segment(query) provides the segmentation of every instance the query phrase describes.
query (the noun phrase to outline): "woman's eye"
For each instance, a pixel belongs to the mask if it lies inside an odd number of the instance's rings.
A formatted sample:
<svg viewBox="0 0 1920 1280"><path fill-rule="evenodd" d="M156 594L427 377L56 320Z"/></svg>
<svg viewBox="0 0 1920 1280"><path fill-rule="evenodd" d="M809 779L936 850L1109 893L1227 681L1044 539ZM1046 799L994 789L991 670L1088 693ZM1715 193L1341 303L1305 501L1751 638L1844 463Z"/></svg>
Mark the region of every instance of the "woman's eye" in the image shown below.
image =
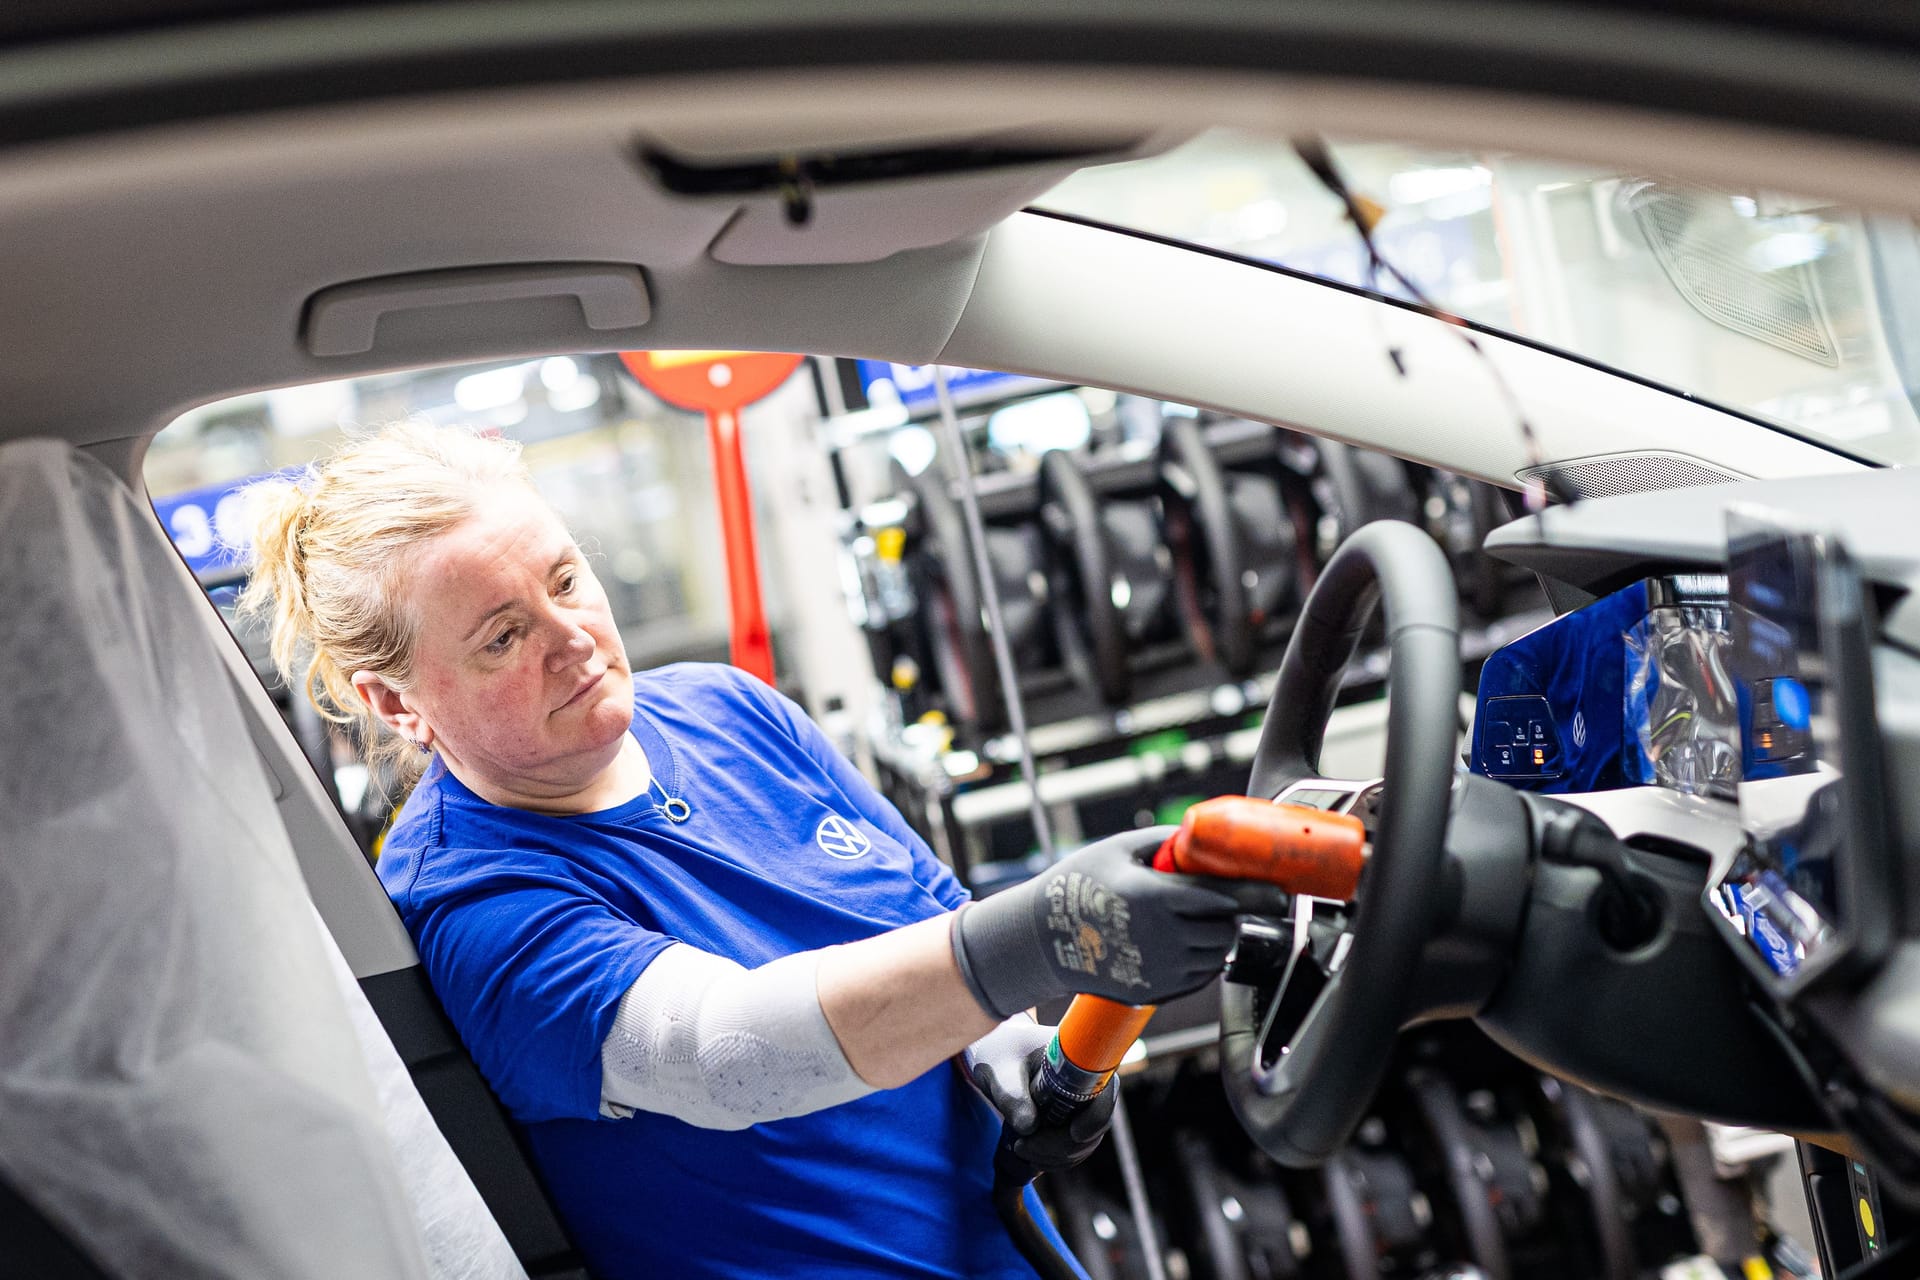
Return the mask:
<svg viewBox="0 0 1920 1280"><path fill-rule="evenodd" d="M570 594L577 585L577 576L569 572L560 579L557 588L559 594L563 595Z"/></svg>
<svg viewBox="0 0 1920 1280"><path fill-rule="evenodd" d="M487 644L486 648L488 652L496 655L504 653L510 646L512 640L516 633L515 629L509 628Z"/></svg>

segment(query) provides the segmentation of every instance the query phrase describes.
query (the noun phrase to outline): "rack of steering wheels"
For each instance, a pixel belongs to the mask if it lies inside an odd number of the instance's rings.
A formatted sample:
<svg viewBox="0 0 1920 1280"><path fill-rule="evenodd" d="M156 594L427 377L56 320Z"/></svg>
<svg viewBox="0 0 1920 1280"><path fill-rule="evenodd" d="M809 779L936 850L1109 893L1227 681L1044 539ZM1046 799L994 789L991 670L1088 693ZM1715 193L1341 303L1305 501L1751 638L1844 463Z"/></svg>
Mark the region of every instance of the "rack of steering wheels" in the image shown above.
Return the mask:
<svg viewBox="0 0 1920 1280"><path fill-rule="evenodd" d="M1228 1115L1211 1063L1203 1057L1143 1069L1125 1082L1152 1211L1144 1233L1127 1206L1113 1155L1103 1149L1082 1166L1037 1183L1061 1234L1093 1280L1385 1280L1391 1278L1510 1280L1640 1280L1644 1277L1811 1277L1817 1269L1796 1241L1773 1232L1754 1205L1787 1153L1778 1141L1743 1160L1686 1170L1687 1149L1707 1150L1717 1138L1698 1125L1661 1125L1642 1112L1527 1068L1463 1023L1404 1036L1385 1084L1350 1144L1317 1171L1284 1170L1260 1154ZM1717 1243L1726 1261L1712 1261L1709 1243Z"/></svg>
<svg viewBox="0 0 1920 1280"><path fill-rule="evenodd" d="M983 471L975 480L993 581L1053 824L1063 843L1172 814L1196 797L1240 790L1257 720L1302 601L1344 536L1373 519L1399 519L1422 525L1448 553L1462 591L1463 659L1470 664L1549 617L1535 581L1479 553L1485 533L1511 516L1503 492L1477 481L1245 419L1167 413L1155 437L1080 452L1046 451L1025 466ZM1035 839L985 612L958 494L939 459L913 476L895 465L893 494L850 514L844 539L857 590L853 605L889 700L888 714L868 741L886 791L978 892L1030 873ZM1379 691L1385 656L1366 647L1346 676L1354 700Z"/></svg>
<svg viewBox="0 0 1920 1280"><path fill-rule="evenodd" d="M1308 590L1348 533L1375 519L1399 519L1424 527L1447 553L1461 592L1463 687L1472 688L1479 660L1549 617L1537 583L1480 554L1485 533L1512 516L1504 493L1472 480L1258 422L1168 411L1147 438L1004 461L985 451L970 463L991 570L1049 823L1062 848L1133 826L1175 821L1193 800L1243 791L1277 666ZM1084 1167L1040 1180L1057 1225L1092 1280L1374 1280L1378 1277L1480 1276L1503 1280L1703 1276L1702 1242L1736 1240L1745 1276L1813 1274L1791 1240L1774 1235L1744 1188L1754 1169L1697 1170L1684 1190L1667 1133L1647 1115L1531 1070L1465 1023L1404 1036L1387 1082L1351 1143L1320 1171L1283 1170L1264 1157L1233 1121L1217 1076L1217 993L1211 989L1165 1005L1121 1076L1150 1211L1140 1222L1111 1143ZM913 475L895 465L891 493L847 515L843 536L854 608L887 698L866 739L885 791L977 894L990 893L1043 867L1037 843L958 489L940 458ZM1363 636L1322 754L1330 776L1372 775L1364 743L1380 736L1385 654ZM1354 770L1338 767L1343 726L1358 747ZM1783 1158L1778 1140L1759 1164Z"/></svg>

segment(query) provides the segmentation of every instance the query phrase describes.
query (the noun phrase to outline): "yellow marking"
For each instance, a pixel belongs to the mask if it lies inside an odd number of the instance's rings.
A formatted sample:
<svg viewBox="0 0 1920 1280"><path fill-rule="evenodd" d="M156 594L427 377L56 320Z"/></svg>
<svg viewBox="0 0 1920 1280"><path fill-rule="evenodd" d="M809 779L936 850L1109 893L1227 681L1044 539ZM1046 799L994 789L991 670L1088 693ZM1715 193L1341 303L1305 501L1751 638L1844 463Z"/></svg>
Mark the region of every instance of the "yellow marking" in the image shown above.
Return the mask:
<svg viewBox="0 0 1920 1280"><path fill-rule="evenodd" d="M742 351L687 350L683 351L653 351L649 353L650 362L654 368L672 368L753 354Z"/></svg>
<svg viewBox="0 0 1920 1280"><path fill-rule="evenodd" d="M1742 1264L1742 1269L1744 1280L1774 1280L1774 1273L1764 1258L1754 1255L1745 1259Z"/></svg>
<svg viewBox="0 0 1920 1280"><path fill-rule="evenodd" d="M1105 957L1106 949L1103 935L1092 926L1084 923L1079 928L1077 940L1082 954L1097 962Z"/></svg>
<svg viewBox="0 0 1920 1280"><path fill-rule="evenodd" d="M877 554L882 561L891 564L900 562L903 554L906 537L905 530L897 526L882 528L875 533L875 545Z"/></svg>
<svg viewBox="0 0 1920 1280"><path fill-rule="evenodd" d="M1866 1235L1871 1241L1876 1235L1875 1223L1872 1210L1866 1198L1862 1197L1858 1203L1861 1224Z"/></svg>

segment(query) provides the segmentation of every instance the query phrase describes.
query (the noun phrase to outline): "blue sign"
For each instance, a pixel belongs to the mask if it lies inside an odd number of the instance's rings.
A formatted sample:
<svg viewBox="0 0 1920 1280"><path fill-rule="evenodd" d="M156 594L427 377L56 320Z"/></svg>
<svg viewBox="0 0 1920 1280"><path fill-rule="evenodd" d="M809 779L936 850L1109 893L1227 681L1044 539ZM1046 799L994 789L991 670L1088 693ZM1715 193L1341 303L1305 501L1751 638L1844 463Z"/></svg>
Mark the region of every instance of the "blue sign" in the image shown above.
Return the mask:
<svg viewBox="0 0 1920 1280"><path fill-rule="evenodd" d="M196 575L204 576L232 571L245 565L250 551L250 534L244 489L280 474L291 478L297 471L246 477L152 500L155 513L183 558Z"/></svg>
<svg viewBox="0 0 1920 1280"><path fill-rule="evenodd" d="M900 403L910 411L928 408L936 405L935 364L916 365L861 359L855 362L861 385L870 402L876 401L874 387L877 382L887 382ZM1042 384L1040 380L1019 374L947 366L947 383L956 402L978 403L984 400L1016 394ZM892 399L883 391L878 398Z"/></svg>

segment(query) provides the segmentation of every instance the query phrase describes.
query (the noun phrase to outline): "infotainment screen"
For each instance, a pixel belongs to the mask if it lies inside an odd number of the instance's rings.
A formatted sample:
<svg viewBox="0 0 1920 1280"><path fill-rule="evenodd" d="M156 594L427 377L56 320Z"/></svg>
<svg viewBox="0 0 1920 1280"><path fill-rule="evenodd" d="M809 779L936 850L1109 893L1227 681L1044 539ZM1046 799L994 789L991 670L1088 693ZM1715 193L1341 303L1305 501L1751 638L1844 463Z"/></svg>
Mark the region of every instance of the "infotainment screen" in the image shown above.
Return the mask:
<svg viewBox="0 0 1920 1280"><path fill-rule="evenodd" d="M1725 662L1738 699L1742 775L1735 791L1747 841L1724 878L1708 889L1708 901L1758 973L1779 991L1796 990L1815 976L1880 945L1885 929L1885 894L1868 888L1881 880L1885 835L1870 669L1872 605L1842 546L1832 536L1793 527L1772 513L1741 507L1728 512L1730 639Z"/></svg>

